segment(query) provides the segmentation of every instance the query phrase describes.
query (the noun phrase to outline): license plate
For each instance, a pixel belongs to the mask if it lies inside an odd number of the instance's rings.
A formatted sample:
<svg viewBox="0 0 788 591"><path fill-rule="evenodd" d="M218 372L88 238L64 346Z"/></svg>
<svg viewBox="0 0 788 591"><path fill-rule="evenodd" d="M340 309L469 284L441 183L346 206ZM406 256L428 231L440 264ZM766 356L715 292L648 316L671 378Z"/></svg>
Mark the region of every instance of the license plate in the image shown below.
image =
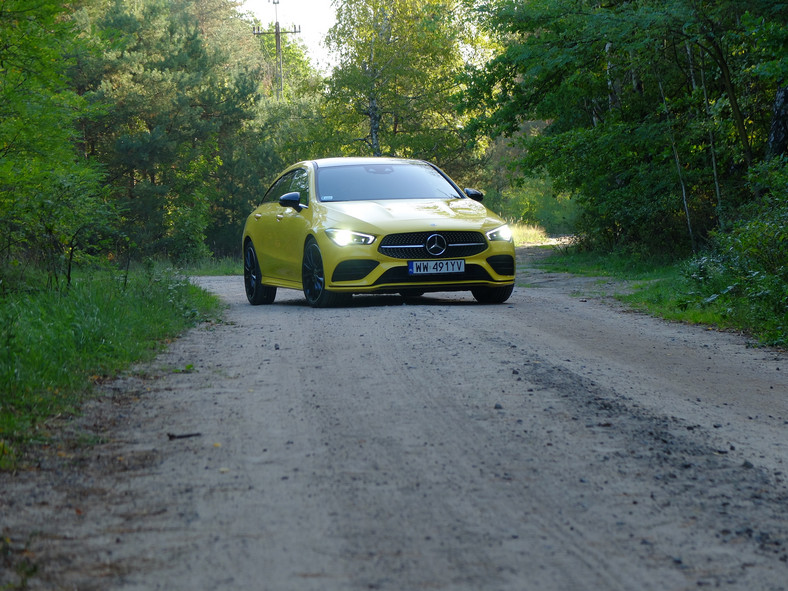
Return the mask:
<svg viewBox="0 0 788 591"><path fill-rule="evenodd" d="M446 260L424 261L408 261L408 269L409 275L443 274L452 273L464 273L465 261L461 259L459 260Z"/></svg>

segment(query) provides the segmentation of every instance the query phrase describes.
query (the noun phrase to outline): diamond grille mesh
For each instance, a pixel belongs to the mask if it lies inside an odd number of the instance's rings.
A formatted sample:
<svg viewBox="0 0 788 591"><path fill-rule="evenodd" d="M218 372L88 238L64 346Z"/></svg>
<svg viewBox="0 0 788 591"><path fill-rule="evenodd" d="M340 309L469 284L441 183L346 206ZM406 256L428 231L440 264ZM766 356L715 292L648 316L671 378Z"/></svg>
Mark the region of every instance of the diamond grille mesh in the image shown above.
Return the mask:
<svg viewBox="0 0 788 591"><path fill-rule="evenodd" d="M388 235L383 238L378 248L379 253L395 258L404 259L462 258L475 255L486 250L487 244L483 234L478 232L460 231L444 231L442 232L416 232ZM434 234L440 234L447 242L446 252L436 257L428 253L425 246L427 239Z"/></svg>

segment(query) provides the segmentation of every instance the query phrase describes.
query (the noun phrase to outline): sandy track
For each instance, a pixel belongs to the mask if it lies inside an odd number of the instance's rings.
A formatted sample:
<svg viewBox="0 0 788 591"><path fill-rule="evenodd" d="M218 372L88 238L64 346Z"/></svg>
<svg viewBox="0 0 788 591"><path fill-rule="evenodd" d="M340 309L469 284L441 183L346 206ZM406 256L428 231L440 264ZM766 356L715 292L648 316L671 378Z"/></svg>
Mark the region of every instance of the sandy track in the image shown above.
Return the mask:
<svg viewBox="0 0 788 591"><path fill-rule="evenodd" d="M19 584L18 568L26 559L39 569L27 582L30 589L247 589L278 590L421 589L548 590L787 589L788 582L788 492L785 473L788 457L788 358L780 352L749 348L741 337L667 323L629 312L597 296L598 282L523 269L513 298L503 306L478 306L468 294L437 294L405 306L398 297L356 297L351 307L313 311L298 293L281 291L274 306L249 307L239 278L207 278L199 281L228 302L225 322L189 331L152 365L113 383L71 430L72 438L94 432L106 440L97 446L72 445L66 456L43 459L40 470L1 476L0 518L5 541L1 584Z"/></svg>

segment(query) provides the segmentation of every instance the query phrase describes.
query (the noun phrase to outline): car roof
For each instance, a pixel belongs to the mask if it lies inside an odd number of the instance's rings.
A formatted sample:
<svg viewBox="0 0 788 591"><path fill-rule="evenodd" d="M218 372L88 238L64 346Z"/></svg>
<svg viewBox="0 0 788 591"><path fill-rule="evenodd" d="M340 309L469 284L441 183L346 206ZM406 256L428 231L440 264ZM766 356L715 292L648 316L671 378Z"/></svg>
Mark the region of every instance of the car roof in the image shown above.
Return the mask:
<svg viewBox="0 0 788 591"><path fill-rule="evenodd" d="M313 160L312 162L316 168L324 167L326 168L331 167L353 165L386 164L400 164L404 163L419 164L430 164L424 161L416 159L409 159L390 157L336 157L332 158L325 158Z"/></svg>

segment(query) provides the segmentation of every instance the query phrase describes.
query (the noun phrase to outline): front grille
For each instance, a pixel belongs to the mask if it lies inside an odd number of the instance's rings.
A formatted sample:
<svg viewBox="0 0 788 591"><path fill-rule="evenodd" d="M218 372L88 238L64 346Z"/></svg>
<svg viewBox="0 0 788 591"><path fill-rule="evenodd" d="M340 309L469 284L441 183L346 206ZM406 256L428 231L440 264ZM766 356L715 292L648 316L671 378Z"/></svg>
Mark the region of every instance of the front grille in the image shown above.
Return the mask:
<svg viewBox="0 0 788 591"><path fill-rule="evenodd" d="M478 254L486 250L487 244L484 235L478 232L458 231L444 231L440 232L417 232L387 235L383 238L378 248L380 253L390 257L401 259L439 259L464 258ZM437 256L430 254L426 248L427 239L436 234L441 236L446 240L447 246L445 252Z"/></svg>

